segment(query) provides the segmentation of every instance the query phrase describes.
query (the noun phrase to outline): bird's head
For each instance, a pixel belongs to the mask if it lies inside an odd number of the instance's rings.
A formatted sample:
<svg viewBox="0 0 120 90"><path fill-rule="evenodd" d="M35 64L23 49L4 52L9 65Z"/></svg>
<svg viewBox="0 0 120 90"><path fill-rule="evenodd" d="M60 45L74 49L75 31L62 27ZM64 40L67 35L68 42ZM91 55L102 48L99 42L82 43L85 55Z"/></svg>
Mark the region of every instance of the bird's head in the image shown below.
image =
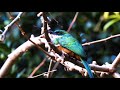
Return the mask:
<svg viewBox="0 0 120 90"><path fill-rule="evenodd" d="M48 31L50 39L54 42L56 41L56 39L60 38L67 34L69 34L64 30L58 30L52 31L50 30Z"/></svg>
<svg viewBox="0 0 120 90"><path fill-rule="evenodd" d="M56 30L54 31L49 31L50 34L59 35L59 36L64 35L69 33L64 30Z"/></svg>

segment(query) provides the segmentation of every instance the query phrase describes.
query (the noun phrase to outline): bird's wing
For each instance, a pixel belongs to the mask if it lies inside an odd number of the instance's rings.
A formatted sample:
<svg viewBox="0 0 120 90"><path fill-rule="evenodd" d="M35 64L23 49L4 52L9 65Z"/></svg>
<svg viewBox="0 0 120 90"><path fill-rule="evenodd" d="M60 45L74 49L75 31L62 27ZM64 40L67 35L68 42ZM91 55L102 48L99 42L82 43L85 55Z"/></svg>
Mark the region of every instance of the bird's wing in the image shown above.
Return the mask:
<svg viewBox="0 0 120 90"><path fill-rule="evenodd" d="M78 39L75 39L72 35L68 34L69 35L64 35L60 38L58 40L59 44L65 48L66 48L72 51L76 54L82 57L86 57L86 55L85 50L84 52L82 45L76 40Z"/></svg>

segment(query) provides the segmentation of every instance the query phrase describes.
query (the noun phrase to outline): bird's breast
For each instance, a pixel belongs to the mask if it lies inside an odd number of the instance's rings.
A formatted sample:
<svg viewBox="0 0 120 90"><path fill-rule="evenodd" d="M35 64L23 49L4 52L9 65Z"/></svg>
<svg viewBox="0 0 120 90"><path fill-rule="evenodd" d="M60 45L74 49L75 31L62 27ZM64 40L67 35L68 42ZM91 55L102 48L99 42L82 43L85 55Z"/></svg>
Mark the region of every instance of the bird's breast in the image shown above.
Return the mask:
<svg viewBox="0 0 120 90"><path fill-rule="evenodd" d="M80 56L76 54L70 50L65 48L61 46L57 46L58 50L61 51L62 51L68 54L68 55L77 59L80 60Z"/></svg>

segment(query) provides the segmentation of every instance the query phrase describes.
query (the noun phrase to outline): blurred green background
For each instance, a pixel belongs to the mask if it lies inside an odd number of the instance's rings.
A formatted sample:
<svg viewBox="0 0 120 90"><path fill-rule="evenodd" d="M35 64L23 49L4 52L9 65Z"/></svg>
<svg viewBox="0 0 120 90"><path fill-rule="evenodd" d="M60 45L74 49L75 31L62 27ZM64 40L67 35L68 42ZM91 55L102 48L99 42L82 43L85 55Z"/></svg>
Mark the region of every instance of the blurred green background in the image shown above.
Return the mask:
<svg viewBox="0 0 120 90"><path fill-rule="evenodd" d="M71 34L79 40L82 44L84 43L93 41L106 38L112 35L119 34L120 32L120 17L119 13L115 13L113 12L109 13L99 12L79 12L79 14L75 22L70 31ZM106 62L112 63L120 51L120 39L119 37L107 41L105 42L94 44L88 46L84 46L84 50L86 51L87 57L87 61L91 64L92 60L96 61L100 65L104 64ZM18 58L17 62L13 65L10 71L6 77L13 78L24 78L28 77L37 65L45 58L45 54L42 51L38 50L35 46ZM13 25L7 33L7 37L5 41L6 42L0 43L0 67L3 65L6 59L8 54L14 50L26 41L27 41L21 34L17 26ZM19 22L23 29L30 38L30 34L34 34L36 36L40 35L41 26L42 26L41 22L39 17L37 17L38 12L25 12L22 16L20 21ZM50 12L46 14L50 19L51 20L49 24L52 30L58 29L62 29L67 30L69 26L73 19L76 12ZM59 65L56 72L55 71L52 77L55 78L77 78L82 77L80 76L82 75L77 72L67 72L62 65ZM6 12L0 12L0 29L3 30L6 25L11 22ZM48 59L45 63L35 74L36 75L47 71L49 66L50 61ZM19 12L17 12L11 12L11 13L15 18L18 13ZM37 78L43 78L45 77L41 76Z"/></svg>

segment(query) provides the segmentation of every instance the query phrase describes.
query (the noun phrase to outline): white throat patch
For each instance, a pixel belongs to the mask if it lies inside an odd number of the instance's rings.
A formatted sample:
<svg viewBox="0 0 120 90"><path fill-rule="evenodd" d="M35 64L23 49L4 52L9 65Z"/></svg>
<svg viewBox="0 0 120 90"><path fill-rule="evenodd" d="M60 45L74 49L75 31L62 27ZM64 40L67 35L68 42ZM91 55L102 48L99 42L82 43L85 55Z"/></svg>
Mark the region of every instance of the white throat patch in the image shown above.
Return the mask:
<svg viewBox="0 0 120 90"><path fill-rule="evenodd" d="M62 36L50 34L48 34L50 38L52 41L56 39L57 38L63 37Z"/></svg>

